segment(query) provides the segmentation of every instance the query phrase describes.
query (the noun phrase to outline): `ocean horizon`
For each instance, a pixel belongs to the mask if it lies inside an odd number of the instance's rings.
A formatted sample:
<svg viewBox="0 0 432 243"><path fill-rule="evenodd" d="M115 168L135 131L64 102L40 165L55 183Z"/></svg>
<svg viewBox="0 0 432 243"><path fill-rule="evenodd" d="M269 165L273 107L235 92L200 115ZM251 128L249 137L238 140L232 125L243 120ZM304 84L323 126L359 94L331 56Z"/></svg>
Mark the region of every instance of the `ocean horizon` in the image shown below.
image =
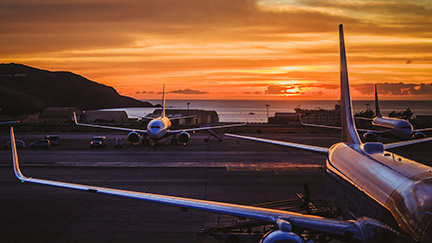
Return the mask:
<svg viewBox="0 0 432 243"><path fill-rule="evenodd" d="M268 106L268 114L271 118L277 112L295 112L294 109L298 107L304 109L333 109L338 102L337 100L166 100L167 109L187 109L189 104L189 109L214 110L218 113L220 122L251 122L262 123L267 121L267 104ZM380 108L383 115L387 116L390 111L403 111L410 108L414 115L432 115L432 101L419 101L417 100L411 101L384 100L380 102ZM135 107L133 108L127 108L105 109L108 110L122 110L126 111L129 117L134 118L144 117L160 107ZM372 100L355 100L353 103L354 112L364 111L369 107L375 110L375 102ZM155 100L145 100L155 105L162 103L160 99Z"/></svg>

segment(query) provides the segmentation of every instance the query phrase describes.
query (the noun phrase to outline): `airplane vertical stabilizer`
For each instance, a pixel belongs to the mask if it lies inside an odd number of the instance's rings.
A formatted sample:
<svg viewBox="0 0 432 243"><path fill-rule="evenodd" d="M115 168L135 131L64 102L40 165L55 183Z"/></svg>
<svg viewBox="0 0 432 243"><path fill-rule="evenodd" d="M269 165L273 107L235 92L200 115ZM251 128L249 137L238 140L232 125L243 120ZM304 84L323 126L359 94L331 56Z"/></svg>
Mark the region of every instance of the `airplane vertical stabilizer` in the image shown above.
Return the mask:
<svg viewBox="0 0 432 243"><path fill-rule="evenodd" d="M356 130L352 110L352 104L350 94L347 68L345 48L344 41L343 26L342 23L339 27L340 41L340 79L341 97L340 95L341 103L341 112L342 142L352 143L359 144L362 142L361 141Z"/></svg>
<svg viewBox="0 0 432 243"><path fill-rule="evenodd" d="M162 99L162 112L161 117L165 117L165 84L163 84L163 89L162 96L163 94Z"/></svg>
<svg viewBox="0 0 432 243"><path fill-rule="evenodd" d="M377 84L375 84L375 109L376 117L382 117L379 106L378 99L377 88Z"/></svg>

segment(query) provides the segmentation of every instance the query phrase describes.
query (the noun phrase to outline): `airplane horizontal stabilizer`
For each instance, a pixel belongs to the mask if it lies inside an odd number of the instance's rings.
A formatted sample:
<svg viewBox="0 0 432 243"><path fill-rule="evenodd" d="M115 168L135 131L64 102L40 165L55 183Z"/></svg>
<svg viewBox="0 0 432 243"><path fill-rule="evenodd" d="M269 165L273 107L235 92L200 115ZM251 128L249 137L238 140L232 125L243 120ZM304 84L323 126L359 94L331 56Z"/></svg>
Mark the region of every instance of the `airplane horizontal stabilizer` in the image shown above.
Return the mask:
<svg viewBox="0 0 432 243"><path fill-rule="evenodd" d="M328 154L329 150L328 148L321 147L317 146L307 145L289 142L261 138L246 136L238 135L225 133L226 136L249 140L266 143L282 146L295 148L305 150L322 154Z"/></svg>
<svg viewBox="0 0 432 243"><path fill-rule="evenodd" d="M81 126L92 127L97 128L101 128L114 130L118 130L131 132L146 133L147 133L147 130L145 130L129 128L116 127L110 126L98 125L92 124L78 123L77 118L75 112L74 114L74 121L76 125Z"/></svg>
<svg viewBox="0 0 432 243"><path fill-rule="evenodd" d="M424 128L422 129L416 129L412 131L414 132L427 132L432 131L432 128Z"/></svg>
<svg viewBox="0 0 432 243"><path fill-rule="evenodd" d="M432 137L430 137L428 138L416 139L405 141L396 142L392 143L384 144L384 149L391 149L400 147L407 146L415 144L420 143L431 141L432 141Z"/></svg>
<svg viewBox="0 0 432 243"><path fill-rule="evenodd" d="M241 123L239 124L232 124L228 125L212 126L204 127L194 128L186 129L174 130L170 130L169 133L173 133L190 132L199 131L215 129L228 128L233 127L244 126L247 124L245 123Z"/></svg>

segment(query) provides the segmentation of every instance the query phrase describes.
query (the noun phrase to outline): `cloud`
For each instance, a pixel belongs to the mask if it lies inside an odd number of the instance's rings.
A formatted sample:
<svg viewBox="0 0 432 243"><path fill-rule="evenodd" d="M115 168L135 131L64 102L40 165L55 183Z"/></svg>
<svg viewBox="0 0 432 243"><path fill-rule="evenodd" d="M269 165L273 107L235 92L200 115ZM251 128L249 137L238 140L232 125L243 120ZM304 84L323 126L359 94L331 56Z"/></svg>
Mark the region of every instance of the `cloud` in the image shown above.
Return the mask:
<svg viewBox="0 0 432 243"><path fill-rule="evenodd" d="M269 85L266 89L264 93L266 94L273 95L292 95L294 94L299 95L303 94L308 95L315 95L319 96L324 95L323 89L324 90L331 90L336 89L340 86L336 85L328 84L322 83L324 84L308 83L296 83L298 84L282 85Z"/></svg>
<svg viewBox="0 0 432 243"><path fill-rule="evenodd" d="M375 81L394 83L415 78L418 89L406 88L403 93L419 94L428 93L432 63L432 30L432 4L425 0L408 1L400 0L378 1L306 0L281 1L269 0L245 0L225 1L203 0L141 0L117 0L97 1L91 0L45 1L23 0L15 1L0 1L0 21L7 24L0 25L0 62L15 62L50 70L68 70L104 84L114 86L119 92L133 94L144 86L155 93L141 92L148 97L155 97L160 88L155 85L163 82L172 87L198 87L200 92L210 92L211 98L239 98L243 95L252 95L255 90L262 89L255 95L313 94L336 98L338 85L338 66L337 25L344 22L350 75L353 84L367 83ZM269 83L280 84L285 80L313 81L319 84L295 84L290 87L283 85L265 88ZM189 94L187 90L179 90L178 96ZM229 91L237 95L219 95ZM246 86L251 94L243 94ZM298 69L283 69L288 67L298 67Z"/></svg>
<svg viewBox="0 0 432 243"><path fill-rule="evenodd" d="M188 89L183 89L185 90L178 89L180 90L169 91L168 93L182 94L199 95L205 94L209 94L209 92L196 90Z"/></svg>
<svg viewBox="0 0 432 243"><path fill-rule="evenodd" d="M377 84L378 93L379 95L400 96L407 96L412 95L423 96L432 95L432 83L422 83L418 84L414 83L387 83L383 83ZM366 95L370 95L374 94L374 83L366 83L362 84L354 85L351 86L361 93Z"/></svg>
<svg viewBox="0 0 432 243"><path fill-rule="evenodd" d="M265 92L265 94L282 94L286 93L287 86L286 88L286 86L276 85L272 85L268 86Z"/></svg>

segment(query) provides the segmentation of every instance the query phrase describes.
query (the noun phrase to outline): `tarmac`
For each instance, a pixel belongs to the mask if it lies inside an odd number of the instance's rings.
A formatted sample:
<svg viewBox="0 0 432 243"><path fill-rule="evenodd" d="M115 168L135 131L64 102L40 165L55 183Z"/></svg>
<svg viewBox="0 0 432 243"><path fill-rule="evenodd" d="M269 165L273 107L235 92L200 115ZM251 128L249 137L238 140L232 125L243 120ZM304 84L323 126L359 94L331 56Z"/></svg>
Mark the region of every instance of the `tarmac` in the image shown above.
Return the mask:
<svg viewBox="0 0 432 243"><path fill-rule="evenodd" d="M296 193L303 191L304 184L309 184L312 200L329 200L323 180L325 156L298 150L226 137L221 143L214 140L203 142L209 136L205 133L192 134L191 140L186 146L180 145L162 144L155 146L133 145L127 143L123 149L114 149L114 138L119 137L127 138L124 133L86 133L57 133L61 139L60 146L44 150L34 150L27 147L18 151L22 171L26 176L54 180L160 194L248 205L296 198ZM201 229L215 227L221 224L221 217L217 214L193 210L184 211L175 207L116 197L100 195L33 184L21 183L14 177L10 150L4 148L0 153L0 226L1 242L197 242L220 242L210 237L198 237L197 234ZM339 134L295 133L246 133L248 135L328 147L339 141ZM393 152L425 164L432 165L431 142L393 150ZM106 148L91 149L89 142L93 135L103 135L107 137ZM45 133L17 133L16 137L22 139L28 144L35 139L44 137ZM7 133L1 133L0 141L5 142L9 139ZM222 217L225 221L235 219L228 217Z"/></svg>

